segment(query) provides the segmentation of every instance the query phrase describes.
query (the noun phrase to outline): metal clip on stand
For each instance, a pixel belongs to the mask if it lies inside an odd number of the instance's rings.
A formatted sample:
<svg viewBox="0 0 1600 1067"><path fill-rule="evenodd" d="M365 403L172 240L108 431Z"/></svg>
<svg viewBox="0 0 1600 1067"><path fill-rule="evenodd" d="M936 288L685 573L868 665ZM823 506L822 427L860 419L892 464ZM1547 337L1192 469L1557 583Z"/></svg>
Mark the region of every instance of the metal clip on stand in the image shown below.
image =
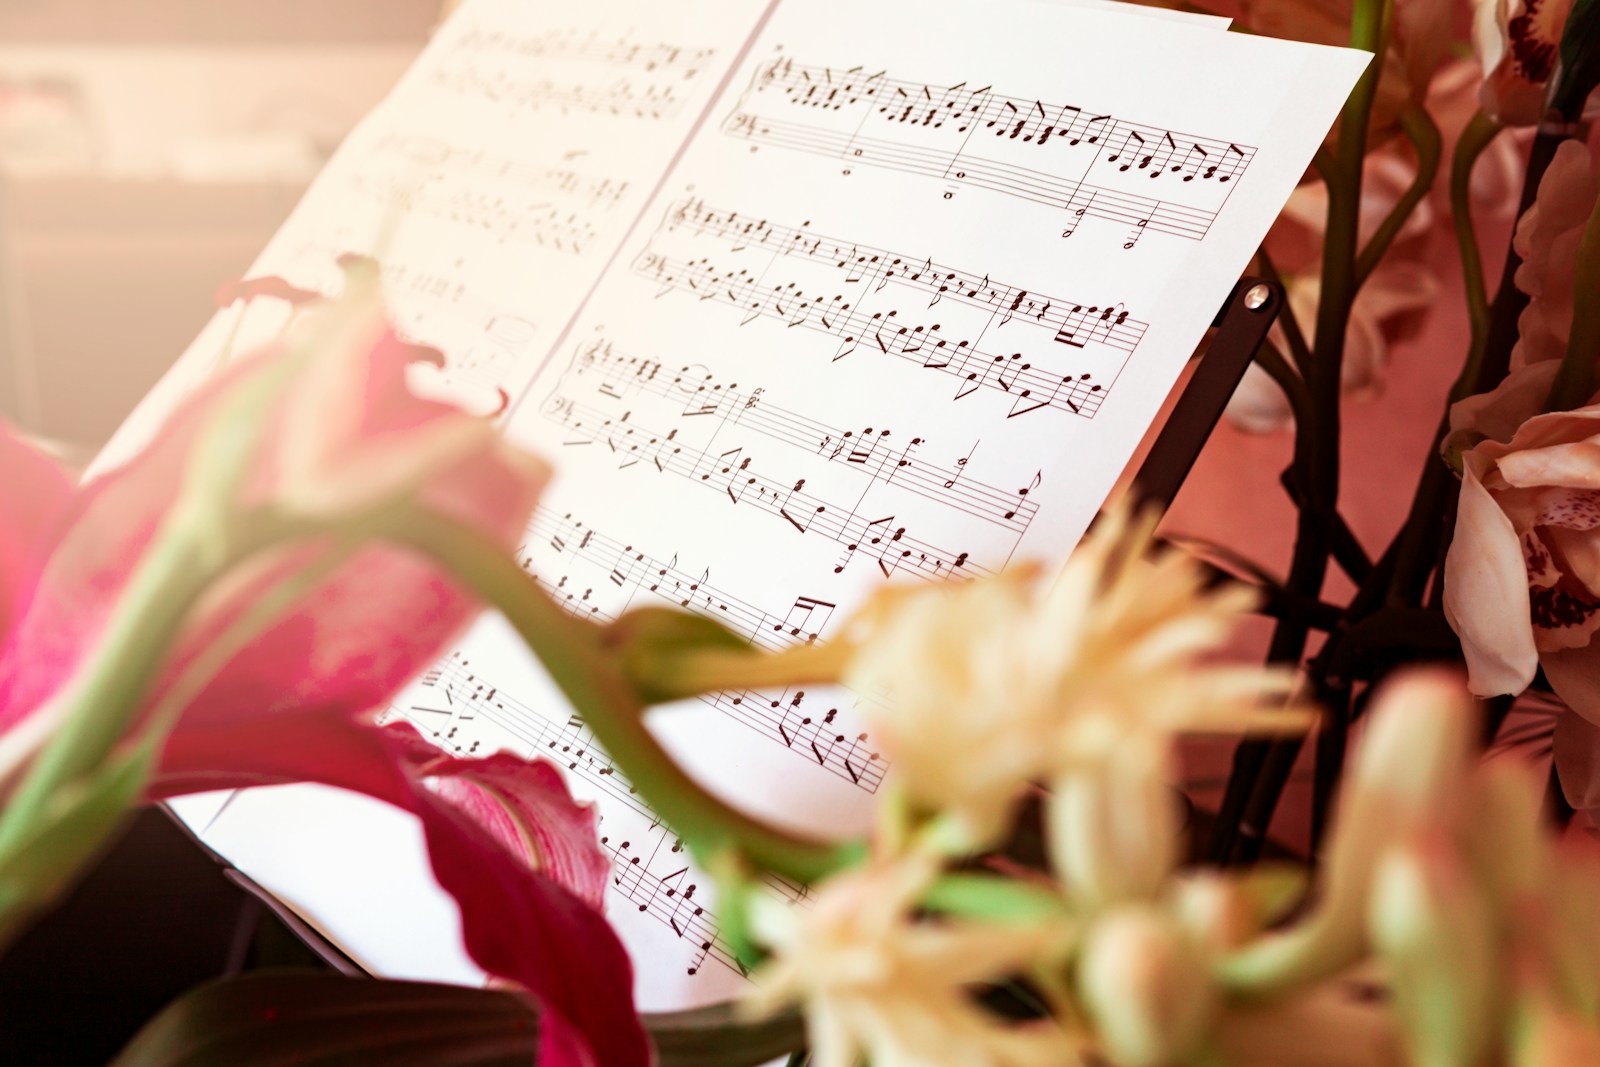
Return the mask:
<svg viewBox="0 0 1600 1067"><path fill-rule="evenodd" d="M1137 510L1155 504L1164 511L1171 505L1232 395L1283 306L1284 294L1280 285L1255 277L1242 277L1212 323L1218 329L1139 471L1129 492Z"/></svg>

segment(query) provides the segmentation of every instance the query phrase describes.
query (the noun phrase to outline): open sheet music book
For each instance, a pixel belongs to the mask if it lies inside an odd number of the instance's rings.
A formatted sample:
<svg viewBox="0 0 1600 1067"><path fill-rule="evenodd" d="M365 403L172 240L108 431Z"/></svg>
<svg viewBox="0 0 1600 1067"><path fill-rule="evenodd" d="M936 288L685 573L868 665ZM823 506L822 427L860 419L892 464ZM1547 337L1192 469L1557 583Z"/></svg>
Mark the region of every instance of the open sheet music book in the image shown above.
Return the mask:
<svg viewBox="0 0 1600 1067"><path fill-rule="evenodd" d="M520 550L527 568L573 611L600 618L663 600L711 615L763 646L822 640L876 586L992 574L1023 558L1062 561L1087 526L1365 67L1367 54L1226 33L1223 20L1064 0L601 0L573 5L467 0L389 97L345 143L254 268L332 292L342 284L335 257L384 245L385 287L402 332L447 353L454 388L507 395L506 432L552 459L559 469ZM607 759L503 622L489 617L387 710L459 754L509 749L558 759L577 794L597 801L615 873L607 910L636 960L641 1008L683 1007L736 995L749 981L718 935L714 889ZM482 978L458 948L454 906L433 884L416 827L382 805L320 788L285 787L175 805L204 840L378 973L473 982ZM779 823L828 835L864 825L873 796L895 769L864 726L856 694L818 691L724 693L651 712L662 742L712 789ZM106 462L135 449L174 401L210 373L235 329L242 349L282 326L272 308L221 312L113 444ZM802 887L772 882L770 892L800 900Z"/></svg>

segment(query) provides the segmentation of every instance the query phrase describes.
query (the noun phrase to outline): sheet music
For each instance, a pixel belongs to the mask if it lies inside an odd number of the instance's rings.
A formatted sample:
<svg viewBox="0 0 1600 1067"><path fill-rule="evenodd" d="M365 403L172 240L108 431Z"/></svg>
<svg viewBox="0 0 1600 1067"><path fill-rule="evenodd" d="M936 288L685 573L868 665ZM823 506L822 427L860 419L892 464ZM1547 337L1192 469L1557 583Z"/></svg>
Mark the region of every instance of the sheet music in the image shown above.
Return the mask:
<svg viewBox="0 0 1600 1067"><path fill-rule="evenodd" d="M302 288L335 294L344 283L337 259L344 254L383 255L386 294L401 329L449 354L448 376L460 390L492 406L500 389L516 390L539 365L622 240L772 0L617 0L560 8L514 0L473 0L453 14L384 102L351 133L251 269L253 275L278 274ZM164 411L215 370L218 351L245 351L279 331L287 315L284 306L267 301L221 312L113 441L102 460L126 455L143 441Z"/></svg>
<svg viewBox="0 0 1600 1067"><path fill-rule="evenodd" d="M405 331L448 352L459 385L505 391L507 432L556 461L558 473L519 550L525 566L572 612L604 620L638 605L667 603L710 614L764 647L823 640L876 586L994 574L1020 558L1063 560L1093 515L1318 144L1368 57L1348 51L1218 33L1213 26L1064 4L782 0L750 41L762 5L725 0L712 18L684 18L689 5L607 0L570 27L549 27L512 0L476 0L440 37L380 111L356 134L264 256L260 268L332 289L339 252L370 250L400 204L386 254L386 285ZM607 910L636 959L640 1006L655 1010L725 999L749 982L717 934L714 888L599 748L501 621L488 618L389 709L453 751L545 753L567 768L574 793L596 800L615 869ZM470 981L479 975L456 947L453 907L432 884L406 818L328 790L291 786L183 808L213 847L308 915L380 973ZM815 688L719 694L652 711L651 728L707 787L781 824L831 835L866 824L874 795L893 772L861 713L871 695ZM221 315L163 389L181 392L234 326ZM768 890L806 906L801 888L774 881Z"/></svg>

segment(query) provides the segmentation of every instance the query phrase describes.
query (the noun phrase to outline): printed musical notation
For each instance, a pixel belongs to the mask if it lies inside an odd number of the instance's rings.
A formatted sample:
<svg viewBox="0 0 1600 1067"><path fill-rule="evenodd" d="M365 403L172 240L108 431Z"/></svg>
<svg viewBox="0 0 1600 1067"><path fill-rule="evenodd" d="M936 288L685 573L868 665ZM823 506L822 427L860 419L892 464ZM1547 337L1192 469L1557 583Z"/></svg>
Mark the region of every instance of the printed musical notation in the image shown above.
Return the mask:
<svg viewBox="0 0 1600 1067"><path fill-rule="evenodd" d="M578 256L601 238L596 213L613 210L629 187L626 181L585 174L571 167L543 167L484 152L460 151L434 138L391 138L374 149L372 165L356 173L351 182L356 193L388 212L433 219L500 246L521 243Z"/></svg>
<svg viewBox="0 0 1600 1067"><path fill-rule="evenodd" d="M935 503L1021 535L1038 509L1030 496L1039 482L1010 491L966 475L970 452L947 467L926 461L916 454L927 443L922 436L895 435L889 427L842 428L788 409L768 399L765 387L742 391L737 384L725 384L703 367L665 368L660 362L618 351L609 341L596 340L581 346L557 387L556 398L574 397L587 389L601 398L624 401L638 394L665 398L677 415L679 427L691 420L748 430L862 475L870 484L890 482ZM637 462L636 427L601 422L610 445L630 449L622 464ZM564 406L570 413L587 415L593 423L607 416L575 401Z"/></svg>
<svg viewBox="0 0 1600 1067"><path fill-rule="evenodd" d="M699 887L680 838L670 837L663 828L638 846L631 839L613 840L613 835L601 836L600 843L612 857L612 888L641 912L665 924L692 948L686 974L694 976L709 958L747 978L748 972L719 934L713 917L696 897Z"/></svg>
<svg viewBox="0 0 1600 1067"><path fill-rule="evenodd" d="M1118 302L1083 303L1031 291L921 257L884 250L812 232L809 222L791 227L688 200L672 205L633 271L659 284L662 295L675 290L740 309L744 325L764 317L838 338L834 362L862 350L892 356L956 379L953 401L991 390L1011 400L1007 419L1051 409L1092 418L1147 327ZM1055 364L1063 352L1094 369L1063 373ZM705 255L707 241L717 246Z"/></svg>
<svg viewBox="0 0 1600 1067"><path fill-rule="evenodd" d="M485 70L469 65L461 67L442 67L431 72L430 81L437 89L467 96L480 97L502 107L529 113L552 111L563 115L588 114L656 120L677 117L686 100L670 85L625 76L602 84L545 77L529 77L506 70Z"/></svg>
<svg viewBox="0 0 1600 1067"><path fill-rule="evenodd" d="M521 160L482 148L457 146L433 136L410 133L388 133L376 142L372 155L375 162L386 162L390 170L397 171L396 177L417 181L450 178L504 183L517 189L562 195L589 209L613 210L630 188L630 181L586 172L571 163L583 157L583 152L567 152L564 165L552 166Z"/></svg>
<svg viewBox="0 0 1600 1067"><path fill-rule="evenodd" d="M648 73L667 72L687 80L696 76L715 55L715 48L693 47L665 42L645 43L630 36L609 37L593 30L585 32L570 28L527 34L490 26L473 27L461 37L458 48L483 55L499 53L522 61L534 60L579 62L640 69Z"/></svg>
<svg viewBox="0 0 1600 1067"><path fill-rule="evenodd" d="M991 86L940 86L888 77L886 72L807 66L783 57L761 67L721 129L725 134L751 142L840 159L849 167L865 165L944 179L947 198L955 186L966 184L1066 210L1068 218L1062 236L1071 236L1086 216L1128 225L1123 248L1132 249L1147 232L1194 240L1205 238L1235 183L1255 156L1254 147L1131 122L1075 106L1002 95Z"/></svg>
<svg viewBox="0 0 1600 1067"><path fill-rule="evenodd" d="M710 567L696 573L681 566L676 555L664 560L633 545L619 542L568 514L560 516L542 506L536 510L517 557L565 610L603 623L616 618L639 598L654 599L712 617L760 646L774 651L798 642L811 643L819 640L836 611L835 603L799 594L785 611L767 611L712 584ZM805 762L869 793L877 790L889 768L888 761L870 745L870 735L859 727L859 707L809 698L804 690L779 692L741 691L703 695L702 701L743 726L788 750ZM590 577L574 579L576 562L584 565Z"/></svg>
<svg viewBox="0 0 1600 1067"><path fill-rule="evenodd" d="M801 535L817 534L837 542L842 550L833 571L840 574L860 553L872 560L887 578L902 570L933 580L958 573L985 574L989 570L971 561L969 552L956 552L924 540L908 530L894 513L873 518L861 512L860 506L829 501L807 490L805 478L777 480L754 469L754 458L742 445L721 451L687 448L676 443L676 431L653 431L632 421L605 419L600 412L557 395L546 404L546 415L571 431L563 446L574 447L600 444L621 455L619 467L642 466L686 478L689 482L726 495L733 504L751 506L787 523Z"/></svg>
<svg viewBox="0 0 1600 1067"><path fill-rule="evenodd" d="M623 806L604 817L603 828L626 826L626 837L613 844L610 832L600 842L613 856L612 889L691 945L690 976L710 957L743 975L744 971L717 932L715 916L696 899L697 887L681 842L671 837L659 817L640 800L633 786L613 766L576 715L560 723L542 717L480 676L470 661L457 651L429 670L389 713L402 715L436 744L461 756L479 756L481 740L467 738L482 731L476 720L490 722L530 752L547 757L601 790ZM805 897L804 888L775 877L764 880L769 890L793 902ZM660 874L661 844L671 839L667 855L682 860L672 874Z"/></svg>

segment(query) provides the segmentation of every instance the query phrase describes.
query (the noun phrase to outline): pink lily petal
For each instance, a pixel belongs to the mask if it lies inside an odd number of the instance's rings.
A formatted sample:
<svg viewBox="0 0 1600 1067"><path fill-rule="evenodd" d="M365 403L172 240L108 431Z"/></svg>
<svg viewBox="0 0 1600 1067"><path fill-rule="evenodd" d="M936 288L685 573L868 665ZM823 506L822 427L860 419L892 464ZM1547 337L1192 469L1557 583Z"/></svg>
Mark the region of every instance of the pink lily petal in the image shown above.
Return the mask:
<svg viewBox="0 0 1600 1067"><path fill-rule="evenodd" d="M1520 692L1531 682L1538 665L1538 654L1528 622L1530 606L1526 571L1520 539L1510 520L1481 483L1471 463L1464 473L1455 534L1447 554L1443 606L1448 621L1460 638L1467 663L1469 688L1479 696Z"/></svg>
<svg viewBox="0 0 1600 1067"><path fill-rule="evenodd" d="M558 765L540 758L531 762L502 752L482 758L460 759L446 755L403 723L385 728L391 739L409 746L410 773L493 835L513 854L523 857L532 869L544 872L598 910L603 910L604 896L611 870L610 860L598 844L598 812L593 806L573 801Z"/></svg>
<svg viewBox="0 0 1600 1067"><path fill-rule="evenodd" d="M57 463L22 440L0 420L0 471L4 472L3 488L0 492L0 647L32 595L40 566L71 499L73 487L71 479Z"/></svg>
<svg viewBox="0 0 1600 1067"><path fill-rule="evenodd" d="M228 736L211 731L174 733L154 795L162 798L200 790L309 781L359 791L415 813L422 822L436 879L460 904L464 946L484 970L520 983L542 1002L540 1063L565 1067L631 1067L650 1063L648 1042L632 1008L632 964L594 902L603 890L610 868L593 834L594 809L574 802L554 765L499 754L480 760L445 757L404 724L377 730L364 723L303 713L282 726L257 719ZM519 836L536 819L538 835Z"/></svg>
<svg viewBox="0 0 1600 1067"><path fill-rule="evenodd" d="M493 761L420 760L410 742L374 728L372 712L445 649L478 611L477 603L416 555L375 545L349 558L262 632L189 702L166 747L152 794L303 779L354 789L414 811L422 819L438 879L461 903L467 949L484 969L522 983L547 1006L544 1041L552 1064L646 1064L649 1049L631 1006L631 979L624 951L592 902L599 862L588 814L553 792L549 769L518 772L505 756ZM223 392L256 380L278 354L269 352L236 364L181 406L147 450L82 492L0 664L0 732L40 712L97 642L106 620L177 494L193 450ZM420 503L477 529L509 550L520 535L547 476L546 468L513 452L478 419L412 396L404 389L405 364L416 352L378 329L363 344L322 353L324 360L349 360L363 369L358 376L331 370L332 379L358 383L339 419L319 428L347 444L358 465L368 461L362 446L381 439L391 464L406 471ZM324 557L332 545L308 544L255 561L213 590L151 694L161 700L210 639L258 602L266 590ZM262 503L281 500L290 412L280 412L246 495ZM474 448L440 451L427 445L454 424L467 424ZM336 481L344 474L335 443L309 475ZM492 812L491 799L505 805L487 829L474 820Z"/></svg>

